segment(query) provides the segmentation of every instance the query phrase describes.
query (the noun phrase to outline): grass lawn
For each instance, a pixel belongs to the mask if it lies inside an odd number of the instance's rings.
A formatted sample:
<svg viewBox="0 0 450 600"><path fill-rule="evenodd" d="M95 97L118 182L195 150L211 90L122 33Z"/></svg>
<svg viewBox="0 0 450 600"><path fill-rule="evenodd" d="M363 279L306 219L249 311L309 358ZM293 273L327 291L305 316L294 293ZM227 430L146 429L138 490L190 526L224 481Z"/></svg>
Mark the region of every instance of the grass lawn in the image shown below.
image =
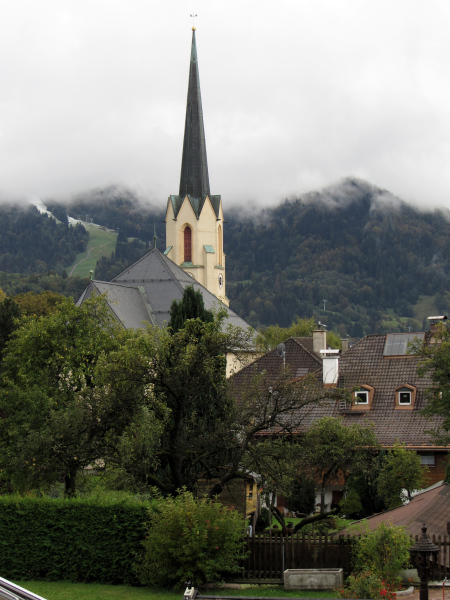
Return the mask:
<svg viewBox="0 0 450 600"><path fill-rule="evenodd" d="M100 229L99 227L91 224L83 224L89 233L89 238L86 252L78 254L73 264L65 269L68 275L77 275L81 277L89 277L89 270L94 270L98 259L104 256L109 257L115 248L117 239L117 233Z"/></svg>
<svg viewBox="0 0 450 600"><path fill-rule="evenodd" d="M418 320L422 323L423 319L431 315L439 314L434 304L435 299L435 295L430 296L420 295L417 303L413 306L414 318Z"/></svg>
<svg viewBox="0 0 450 600"><path fill-rule="evenodd" d="M136 587L95 584L72 583L63 581L57 582L33 581L18 581L17 584L43 597L47 600L137 600L141 599L156 600L182 600L183 590L176 592L168 590L144 587ZM237 590L235 589L205 590L201 592L206 595L257 596L272 597L333 598L337 595L333 592L320 592L295 590L286 592L282 587L274 586L252 586Z"/></svg>

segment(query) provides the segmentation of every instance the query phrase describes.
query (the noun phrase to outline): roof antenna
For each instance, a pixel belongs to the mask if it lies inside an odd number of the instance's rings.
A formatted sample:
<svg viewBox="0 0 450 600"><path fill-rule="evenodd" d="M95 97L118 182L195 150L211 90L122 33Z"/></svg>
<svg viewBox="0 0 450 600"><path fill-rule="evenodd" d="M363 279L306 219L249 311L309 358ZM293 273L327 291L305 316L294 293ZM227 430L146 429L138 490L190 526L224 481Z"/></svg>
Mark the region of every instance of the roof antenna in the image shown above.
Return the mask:
<svg viewBox="0 0 450 600"><path fill-rule="evenodd" d="M283 358L283 368L285 368L285 363L286 347L284 343L282 341L277 347L276 351L279 356Z"/></svg>
<svg viewBox="0 0 450 600"><path fill-rule="evenodd" d="M157 246L157 238L158 240L156 233L156 227L154 222L154 231L153 240L154 248L158 247Z"/></svg>

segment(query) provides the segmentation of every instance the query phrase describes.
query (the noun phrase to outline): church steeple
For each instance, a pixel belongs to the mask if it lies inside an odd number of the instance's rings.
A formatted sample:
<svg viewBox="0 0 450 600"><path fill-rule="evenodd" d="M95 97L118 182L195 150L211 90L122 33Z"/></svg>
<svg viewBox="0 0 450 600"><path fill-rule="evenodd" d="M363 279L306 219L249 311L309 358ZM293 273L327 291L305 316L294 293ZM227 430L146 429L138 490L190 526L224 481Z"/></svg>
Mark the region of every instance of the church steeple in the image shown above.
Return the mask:
<svg viewBox="0 0 450 600"><path fill-rule="evenodd" d="M182 199L187 195L195 198L203 199L210 194L204 127L197 55L195 30L193 26L188 90L182 161L179 195Z"/></svg>
<svg viewBox="0 0 450 600"><path fill-rule="evenodd" d="M165 254L178 265L196 281L205 287L221 301L228 306L229 302L226 296L225 263L225 255L223 251L223 225L224 221L221 196L210 194L206 149L195 34L193 27L185 127L179 195L169 195L166 213L166 247Z"/></svg>

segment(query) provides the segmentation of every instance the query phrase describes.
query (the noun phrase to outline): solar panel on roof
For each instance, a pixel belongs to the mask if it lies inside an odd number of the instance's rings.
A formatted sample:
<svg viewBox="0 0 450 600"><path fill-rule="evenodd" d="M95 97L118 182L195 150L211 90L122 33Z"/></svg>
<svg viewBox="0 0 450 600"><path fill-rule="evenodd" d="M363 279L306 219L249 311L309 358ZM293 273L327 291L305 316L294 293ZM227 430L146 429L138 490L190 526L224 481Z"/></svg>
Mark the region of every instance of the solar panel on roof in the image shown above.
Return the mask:
<svg viewBox="0 0 450 600"><path fill-rule="evenodd" d="M416 340L423 341L424 339L425 333L421 332L422 333L411 333L389 334L386 335L386 340L383 353L384 356L399 356L408 355L409 345Z"/></svg>

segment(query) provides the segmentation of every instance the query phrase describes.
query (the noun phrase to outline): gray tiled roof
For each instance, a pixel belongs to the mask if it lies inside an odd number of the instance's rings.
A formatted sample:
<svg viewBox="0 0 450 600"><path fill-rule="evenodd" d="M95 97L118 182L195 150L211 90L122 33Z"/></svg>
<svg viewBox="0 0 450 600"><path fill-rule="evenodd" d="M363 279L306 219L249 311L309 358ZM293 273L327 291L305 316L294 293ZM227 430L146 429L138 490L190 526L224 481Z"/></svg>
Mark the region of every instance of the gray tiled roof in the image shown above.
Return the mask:
<svg viewBox="0 0 450 600"><path fill-rule="evenodd" d="M205 306L208 310L214 309L225 308L228 314L227 323L244 328L249 328L248 324L233 311L220 302L216 297L200 284L194 280L182 269L157 249L153 249L114 278L110 283L93 281L83 293L77 303L79 305L92 293L107 293L108 304L120 322L127 328L144 328L144 322L150 322L158 326L164 326L170 319L169 311L173 300L181 300L185 288L190 285L202 293Z"/></svg>

